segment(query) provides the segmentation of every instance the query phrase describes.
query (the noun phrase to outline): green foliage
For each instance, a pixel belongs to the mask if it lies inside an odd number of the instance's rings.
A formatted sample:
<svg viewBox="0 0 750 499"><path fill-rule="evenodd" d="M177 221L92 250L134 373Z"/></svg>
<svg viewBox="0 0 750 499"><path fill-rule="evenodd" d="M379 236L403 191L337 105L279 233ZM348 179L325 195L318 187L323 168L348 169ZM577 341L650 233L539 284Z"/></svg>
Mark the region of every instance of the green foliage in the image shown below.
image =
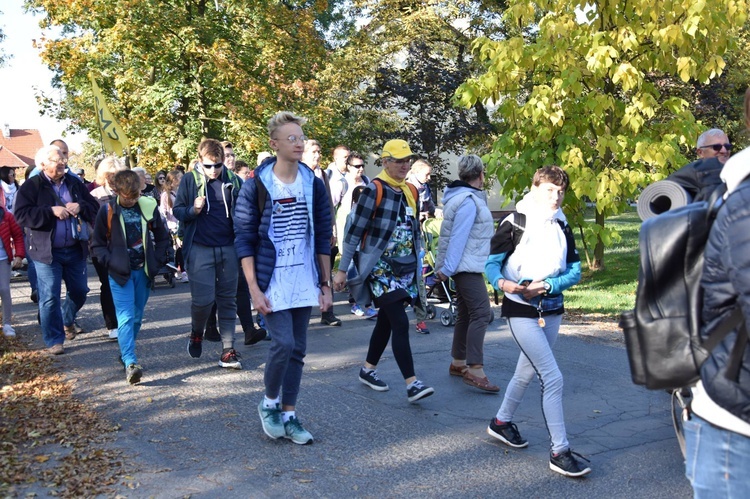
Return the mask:
<svg viewBox="0 0 750 499"><path fill-rule="evenodd" d="M626 2L589 1L584 20L578 2L562 2L511 0L503 18L509 36L496 40L481 36L473 42L473 52L486 71L463 84L456 94L456 103L468 108L480 102L496 106L495 117L505 131L495 138L491 151L485 155L489 172L498 178L504 194L511 200L521 195L537 167L559 163L572 177L567 201L575 215L572 221L583 225L587 246L594 246L593 269L602 268L604 246L616 240L616 231L604 225L605 218L624 211L640 189L688 162L687 156L702 127L696 122L685 99L670 94L669 88L658 84L658 77L707 82L722 72L725 64L722 57L732 46L736 29L745 22L747 7L744 0L722 0L711 3L682 0L655 3L644 0ZM595 202L597 215L593 224L584 222L580 216L585 201Z"/></svg>

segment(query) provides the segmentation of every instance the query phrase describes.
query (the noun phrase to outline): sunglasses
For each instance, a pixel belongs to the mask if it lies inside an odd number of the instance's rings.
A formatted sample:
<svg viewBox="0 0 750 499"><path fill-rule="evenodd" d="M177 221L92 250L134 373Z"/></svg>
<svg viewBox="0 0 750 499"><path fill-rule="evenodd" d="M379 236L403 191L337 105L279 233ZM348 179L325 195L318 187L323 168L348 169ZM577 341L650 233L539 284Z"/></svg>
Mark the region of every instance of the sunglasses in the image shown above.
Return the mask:
<svg viewBox="0 0 750 499"><path fill-rule="evenodd" d="M349 166L357 169L364 168L365 165L363 164L356 164L354 165L349 165Z"/></svg>
<svg viewBox="0 0 750 499"><path fill-rule="evenodd" d="M732 148L732 144L728 143L724 143L726 144L715 144L706 146L702 146L698 147L698 149L702 149L709 148L713 149L716 152L720 152L722 148L725 148L729 152Z"/></svg>
<svg viewBox="0 0 750 499"><path fill-rule="evenodd" d="M207 164L203 163L202 165L204 169L213 169L220 168L222 165L222 163L211 164Z"/></svg>

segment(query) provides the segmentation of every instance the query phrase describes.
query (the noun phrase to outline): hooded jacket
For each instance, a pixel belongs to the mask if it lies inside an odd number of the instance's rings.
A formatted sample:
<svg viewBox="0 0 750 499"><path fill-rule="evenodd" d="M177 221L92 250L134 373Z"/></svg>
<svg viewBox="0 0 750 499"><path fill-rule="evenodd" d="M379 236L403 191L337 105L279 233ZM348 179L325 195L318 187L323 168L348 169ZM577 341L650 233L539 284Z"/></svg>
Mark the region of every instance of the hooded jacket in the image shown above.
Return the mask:
<svg viewBox="0 0 750 499"><path fill-rule="evenodd" d="M24 240L22 230L11 213L0 206L0 238L8 258L8 262L12 261L14 257L24 258L26 256L24 246Z"/></svg>
<svg viewBox="0 0 750 499"><path fill-rule="evenodd" d="M701 332L703 339L739 305L743 310L746 324L750 332L750 181L743 181L750 173L750 149L745 149L729 159L720 175L728 187L725 204L719 212L711 230L704 254L704 266L700 285L704 289ZM710 422L738 432L743 426L739 421L736 428L719 423L722 409L744 422L745 434L750 437L750 345L745 348L738 380L728 380L725 373L738 332L729 334L712 352L701 368L701 387L710 399L704 399L697 393L692 408L698 415Z"/></svg>

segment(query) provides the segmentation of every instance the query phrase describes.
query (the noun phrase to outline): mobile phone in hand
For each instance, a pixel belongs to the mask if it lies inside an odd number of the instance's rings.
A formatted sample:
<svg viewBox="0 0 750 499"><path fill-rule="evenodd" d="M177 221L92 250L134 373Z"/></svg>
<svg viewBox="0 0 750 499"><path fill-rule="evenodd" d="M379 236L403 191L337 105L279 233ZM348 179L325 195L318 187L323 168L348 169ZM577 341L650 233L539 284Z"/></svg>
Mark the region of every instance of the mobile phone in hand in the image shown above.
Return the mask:
<svg viewBox="0 0 750 499"><path fill-rule="evenodd" d="M519 285L524 286L528 286L531 282L532 284L533 280L528 278L523 278L518 281L518 282Z"/></svg>

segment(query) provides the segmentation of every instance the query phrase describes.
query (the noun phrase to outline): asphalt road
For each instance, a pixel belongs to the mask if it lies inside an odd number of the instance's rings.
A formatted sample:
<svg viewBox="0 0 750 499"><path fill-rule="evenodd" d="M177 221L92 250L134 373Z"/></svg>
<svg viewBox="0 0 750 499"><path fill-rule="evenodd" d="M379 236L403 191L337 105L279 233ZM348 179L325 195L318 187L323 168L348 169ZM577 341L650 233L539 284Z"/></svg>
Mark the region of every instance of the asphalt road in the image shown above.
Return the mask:
<svg viewBox="0 0 750 499"><path fill-rule="evenodd" d="M121 427L113 445L123 450L134 471L122 480L118 492L124 497L178 498L311 497L688 497L692 495L671 425L668 394L636 387L631 381L622 343L577 334L577 326L565 326L555 350L565 381L564 405L569 439L574 450L590 458L593 472L584 479L569 479L548 470L549 440L542 419L538 382L531 385L514 421L530 446L520 450L507 448L487 435L484 429L497 410L519 353L502 318L494 320L485 341L485 369L491 381L504 388L500 395L481 392L448 375L452 329L431 320L431 335L412 334L411 342L418 377L435 388L435 394L418 404L409 404L390 348L379 365L379 373L392 389L377 393L357 381L373 323L350 314L345 294L336 294L336 312L344 321L342 328L321 325L315 310L308 333L308 350L297 415L316 440L313 445L299 446L287 440L272 441L263 434L256 408L263 395L263 369L269 341L245 347L239 325L236 346L242 357L242 371L219 369L220 343L205 343L202 359L191 359L186 352L190 303L189 285L180 283L172 290L160 281L149 301L137 349L145 373L140 385L128 386L117 358L117 344L107 340L98 303L98 281L90 267L91 293L78 321L89 332L66 344L66 354L57 358L60 369L74 382L76 395ZM13 281L16 331L42 345L26 281Z"/></svg>

